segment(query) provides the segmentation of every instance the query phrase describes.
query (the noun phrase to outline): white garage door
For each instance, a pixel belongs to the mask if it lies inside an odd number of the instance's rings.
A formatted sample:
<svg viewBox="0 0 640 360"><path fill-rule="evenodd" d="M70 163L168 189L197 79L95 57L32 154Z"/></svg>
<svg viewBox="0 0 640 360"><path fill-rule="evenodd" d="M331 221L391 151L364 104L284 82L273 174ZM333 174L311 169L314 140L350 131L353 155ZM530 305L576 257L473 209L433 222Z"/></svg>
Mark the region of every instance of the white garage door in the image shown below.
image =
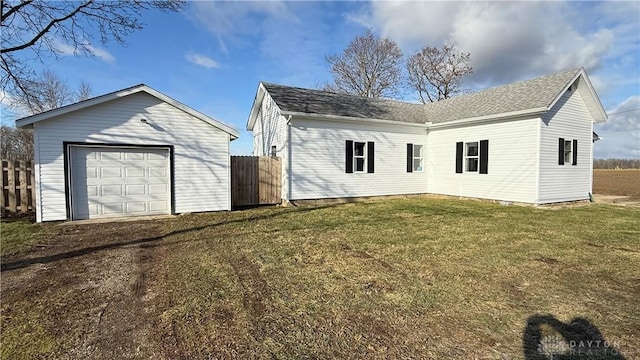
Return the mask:
<svg viewBox="0 0 640 360"><path fill-rule="evenodd" d="M171 204L170 179L170 162L168 149L136 148L132 149L87 147L73 146L71 150L71 195L73 219L132 216L170 213Z"/></svg>

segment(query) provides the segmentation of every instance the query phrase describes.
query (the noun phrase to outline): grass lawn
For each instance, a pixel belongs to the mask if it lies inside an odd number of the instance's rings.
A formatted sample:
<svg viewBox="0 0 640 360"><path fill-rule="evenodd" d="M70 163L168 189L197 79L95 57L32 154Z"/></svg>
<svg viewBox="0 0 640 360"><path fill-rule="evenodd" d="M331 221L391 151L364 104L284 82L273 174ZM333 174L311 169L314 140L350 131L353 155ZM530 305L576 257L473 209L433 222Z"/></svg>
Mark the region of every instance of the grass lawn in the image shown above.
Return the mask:
<svg viewBox="0 0 640 360"><path fill-rule="evenodd" d="M640 208L597 205L550 210L478 202L423 198L372 201L316 208L265 208L225 213L194 214L161 221L162 240L137 245L149 252L150 265L144 296L145 311L154 330L146 335L157 358L466 358L524 358L523 333L534 328L541 336L557 334L573 320L591 325L590 334L597 330L628 359L640 356L640 313L637 300L640 296ZM47 323L55 320L40 317L39 337L29 337L30 344L20 343L20 338L3 339L3 356L19 353L22 347L46 346L56 356L64 357L66 344L47 335ZM2 321L9 329L34 319L13 317Z"/></svg>
<svg viewBox="0 0 640 360"><path fill-rule="evenodd" d="M45 228L28 220L20 220L4 222L0 225L0 237L1 241L0 246L0 254L4 256L24 251L28 249L39 241L42 235L46 232Z"/></svg>

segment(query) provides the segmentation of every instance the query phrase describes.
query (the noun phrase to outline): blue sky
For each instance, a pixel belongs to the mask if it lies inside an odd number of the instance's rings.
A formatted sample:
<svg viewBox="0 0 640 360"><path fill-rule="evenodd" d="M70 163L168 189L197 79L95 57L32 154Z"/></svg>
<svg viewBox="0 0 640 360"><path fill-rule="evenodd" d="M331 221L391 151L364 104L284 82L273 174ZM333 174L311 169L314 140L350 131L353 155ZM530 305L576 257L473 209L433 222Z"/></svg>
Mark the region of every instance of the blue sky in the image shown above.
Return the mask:
<svg viewBox="0 0 640 360"><path fill-rule="evenodd" d="M94 95L100 95L140 83L144 83L190 106L239 130L242 137L231 144L232 154L250 154L252 139L245 126L259 81L314 88L330 80L329 67L324 57L341 51L353 37L370 27L377 33L395 40L407 55L425 45L456 44L460 49L471 53L475 73L466 80L465 87L475 90L582 66L586 69L605 108L611 114L608 123L594 128L604 139L595 145L595 158L620 157L640 158L640 89L640 2L370 2L300 2L198 1L189 3L186 10L180 13L147 12L143 14L144 29L129 36L128 46L122 47L115 43L94 43L96 57L63 56L58 59L48 59L44 64L74 87L83 80L91 84ZM4 111L3 124L11 120ZM405 100L414 101L414 97L408 93Z"/></svg>

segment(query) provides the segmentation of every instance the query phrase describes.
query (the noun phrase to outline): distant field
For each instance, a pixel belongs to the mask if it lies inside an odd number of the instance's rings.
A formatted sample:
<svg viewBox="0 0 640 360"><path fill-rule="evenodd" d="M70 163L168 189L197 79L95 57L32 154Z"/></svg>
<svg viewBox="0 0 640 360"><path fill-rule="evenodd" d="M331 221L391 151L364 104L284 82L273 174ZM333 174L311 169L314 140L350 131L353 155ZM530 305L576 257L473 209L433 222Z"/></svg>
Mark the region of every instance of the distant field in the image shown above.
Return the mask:
<svg viewBox="0 0 640 360"><path fill-rule="evenodd" d="M624 195L633 197L635 199L640 199L640 169L621 169L617 170L613 169L594 169L593 182L593 191L595 194L614 195Z"/></svg>

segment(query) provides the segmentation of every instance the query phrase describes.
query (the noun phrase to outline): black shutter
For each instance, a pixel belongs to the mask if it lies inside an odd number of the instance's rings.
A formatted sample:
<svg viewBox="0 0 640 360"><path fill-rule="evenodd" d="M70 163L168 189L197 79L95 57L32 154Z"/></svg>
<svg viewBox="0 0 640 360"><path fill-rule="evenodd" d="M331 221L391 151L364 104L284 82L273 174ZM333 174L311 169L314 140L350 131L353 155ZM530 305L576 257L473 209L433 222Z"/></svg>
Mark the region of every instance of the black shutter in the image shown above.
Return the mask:
<svg viewBox="0 0 640 360"><path fill-rule="evenodd" d="M572 165L577 165L577 155L578 141L574 139L573 142L572 152L573 158Z"/></svg>
<svg viewBox="0 0 640 360"><path fill-rule="evenodd" d="M351 140L346 140L346 173L353 173L353 141Z"/></svg>
<svg viewBox="0 0 640 360"><path fill-rule="evenodd" d="M564 138L559 138L559 146L558 161L558 165L564 165Z"/></svg>
<svg viewBox="0 0 640 360"><path fill-rule="evenodd" d="M412 171L413 173L413 144L408 143L407 146L407 172L411 173Z"/></svg>
<svg viewBox="0 0 640 360"><path fill-rule="evenodd" d="M368 142L367 145L368 146L367 153L367 172L370 173L374 173L374 163L375 159L374 155L374 142Z"/></svg>
<svg viewBox="0 0 640 360"><path fill-rule="evenodd" d="M488 172L488 140L481 140L479 146L479 173L482 174L487 174Z"/></svg>
<svg viewBox="0 0 640 360"><path fill-rule="evenodd" d="M463 171L463 142L457 142L456 145L456 173L462 173Z"/></svg>

